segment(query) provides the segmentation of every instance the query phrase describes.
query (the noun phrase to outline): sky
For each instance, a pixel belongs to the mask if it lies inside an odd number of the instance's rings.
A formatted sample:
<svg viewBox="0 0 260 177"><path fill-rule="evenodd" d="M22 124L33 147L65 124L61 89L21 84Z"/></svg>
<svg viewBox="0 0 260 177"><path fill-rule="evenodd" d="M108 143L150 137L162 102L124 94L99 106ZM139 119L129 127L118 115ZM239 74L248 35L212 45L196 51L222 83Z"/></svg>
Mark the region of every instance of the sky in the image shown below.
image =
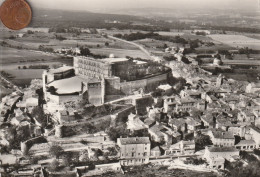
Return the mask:
<svg viewBox="0 0 260 177"><path fill-rule="evenodd" d="M118 9L123 10L121 9L138 8L166 8L181 9L183 6L185 9L194 8L198 8L202 9L204 8L208 9L213 8L228 9L232 8L236 9L249 10L260 10L257 5L260 0L27 0L34 9L34 7L43 8L59 9L72 10L77 10L98 11L104 9ZM4 0L0 0L1 4Z"/></svg>
<svg viewBox="0 0 260 177"><path fill-rule="evenodd" d="M258 0L27 0L31 5L33 7L37 7L57 9L76 10L81 10L94 11L98 9L118 9L141 8L178 8L178 9L182 7L189 8L233 8L247 10L257 10L257 4Z"/></svg>

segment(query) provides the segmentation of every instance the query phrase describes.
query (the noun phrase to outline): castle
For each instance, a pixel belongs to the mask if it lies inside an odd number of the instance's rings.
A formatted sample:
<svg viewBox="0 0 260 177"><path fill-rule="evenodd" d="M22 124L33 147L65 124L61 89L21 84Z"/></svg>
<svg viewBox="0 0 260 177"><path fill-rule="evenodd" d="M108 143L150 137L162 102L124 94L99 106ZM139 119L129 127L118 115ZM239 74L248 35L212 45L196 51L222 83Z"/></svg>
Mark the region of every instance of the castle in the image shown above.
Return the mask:
<svg viewBox="0 0 260 177"><path fill-rule="evenodd" d="M120 95L130 95L141 88L144 89L151 86L156 87L162 83L166 82L169 74L171 70L168 68L162 68L162 66L150 66L148 62L137 60L133 60L125 58L115 58L95 59L88 57L78 56L73 59L73 67L65 66L55 69L45 70L42 75L44 96L46 101L50 101L59 104L74 100L83 99L94 105L102 105L105 101L105 97ZM152 67L157 68L159 72L155 73L149 73Z"/></svg>

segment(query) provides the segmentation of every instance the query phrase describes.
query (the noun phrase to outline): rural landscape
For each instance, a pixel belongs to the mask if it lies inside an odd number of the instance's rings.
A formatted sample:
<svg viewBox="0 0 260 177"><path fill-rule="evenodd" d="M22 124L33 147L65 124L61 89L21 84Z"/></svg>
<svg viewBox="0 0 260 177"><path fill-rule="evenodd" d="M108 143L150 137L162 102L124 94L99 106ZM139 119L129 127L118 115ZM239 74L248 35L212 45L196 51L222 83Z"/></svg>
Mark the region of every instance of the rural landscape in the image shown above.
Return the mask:
<svg viewBox="0 0 260 177"><path fill-rule="evenodd" d="M260 177L260 153L260 5L258 1L250 0L253 4L250 10L238 5L233 8L210 8L182 6L173 8L165 7L152 8L148 6L132 8L97 8L92 10L82 10L78 7L71 8L42 8L35 2L31 2L33 17L29 26L21 30L10 30L0 23L0 109L1 113L0 126L0 176L51 176L55 177L92 176L145 176L212 177Z"/></svg>

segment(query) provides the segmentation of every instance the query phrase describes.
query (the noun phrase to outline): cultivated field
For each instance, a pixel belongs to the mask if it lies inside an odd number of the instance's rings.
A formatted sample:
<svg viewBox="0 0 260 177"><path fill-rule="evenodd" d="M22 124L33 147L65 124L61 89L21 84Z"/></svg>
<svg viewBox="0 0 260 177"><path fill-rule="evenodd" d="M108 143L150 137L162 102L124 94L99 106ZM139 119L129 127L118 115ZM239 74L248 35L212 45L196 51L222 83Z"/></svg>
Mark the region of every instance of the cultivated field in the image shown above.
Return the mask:
<svg viewBox="0 0 260 177"><path fill-rule="evenodd" d="M181 36L184 35L184 32L169 32L161 31L157 31L159 32L155 32L163 36L179 36L177 35Z"/></svg>
<svg viewBox="0 0 260 177"><path fill-rule="evenodd" d="M227 44L234 47L247 47L251 49L259 50L260 48L260 40L247 37L243 35L221 35L217 34L219 35L209 35L213 40L226 44Z"/></svg>
<svg viewBox="0 0 260 177"><path fill-rule="evenodd" d="M51 61L57 59L61 58L60 57L52 54L48 54L41 52L25 50L20 50L12 48L4 47L0 46L0 54L1 52L0 64L20 63L36 61Z"/></svg>

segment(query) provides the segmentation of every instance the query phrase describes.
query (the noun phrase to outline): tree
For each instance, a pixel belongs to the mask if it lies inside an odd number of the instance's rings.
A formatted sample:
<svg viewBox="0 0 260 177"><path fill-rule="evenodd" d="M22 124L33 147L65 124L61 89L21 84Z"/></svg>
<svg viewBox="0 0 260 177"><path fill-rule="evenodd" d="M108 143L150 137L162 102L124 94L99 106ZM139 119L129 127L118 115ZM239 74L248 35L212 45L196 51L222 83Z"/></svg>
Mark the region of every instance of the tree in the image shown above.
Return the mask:
<svg viewBox="0 0 260 177"><path fill-rule="evenodd" d="M66 167L70 166L72 162L72 154L68 153L67 154L63 156L62 161L62 165Z"/></svg>
<svg viewBox="0 0 260 177"><path fill-rule="evenodd" d="M105 42L105 46L109 46L109 43L107 42Z"/></svg>
<svg viewBox="0 0 260 177"><path fill-rule="evenodd" d="M27 30L27 34L34 34L34 32L30 30Z"/></svg>
<svg viewBox="0 0 260 177"><path fill-rule="evenodd" d="M168 45L166 44L165 43L163 47L164 49L168 48Z"/></svg>
<svg viewBox="0 0 260 177"><path fill-rule="evenodd" d="M201 150L205 148L205 146L212 145L212 142L209 136L207 135L199 134L201 135L198 135L195 139L195 147L196 151Z"/></svg>
<svg viewBox="0 0 260 177"><path fill-rule="evenodd" d="M80 54L84 56L87 56L91 54L90 50L86 47L81 46L80 49Z"/></svg>
<svg viewBox="0 0 260 177"><path fill-rule="evenodd" d="M54 159L50 164L50 169L53 171L57 171L58 167L59 167L59 163L58 160Z"/></svg>
<svg viewBox="0 0 260 177"><path fill-rule="evenodd" d="M37 164L39 159L37 158L39 157L31 157L30 160L30 164Z"/></svg>
<svg viewBox="0 0 260 177"><path fill-rule="evenodd" d="M120 136L124 137L128 136L127 129L126 130L125 126L121 126L116 128L113 127L109 128L107 132L108 135L112 141L116 141L118 137L119 138Z"/></svg>
<svg viewBox="0 0 260 177"><path fill-rule="evenodd" d="M52 145L49 150L49 154L52 156L56 158L60 158L58 157L64 152L63 148L57 145Z"/></svg>
<svg viewBox="0 0 260 177"><path fill-rule="evenodd" d="M52 87L49 87L47 91L51 93L53 95L57 94L56 93L56 88L54 86L50 86Z"/></svg>
<svg viewBox="0 0 260 177"><path fill-rule="evenodd" d="M23 69L27 69L27 66L23 66Z"/></svg>

